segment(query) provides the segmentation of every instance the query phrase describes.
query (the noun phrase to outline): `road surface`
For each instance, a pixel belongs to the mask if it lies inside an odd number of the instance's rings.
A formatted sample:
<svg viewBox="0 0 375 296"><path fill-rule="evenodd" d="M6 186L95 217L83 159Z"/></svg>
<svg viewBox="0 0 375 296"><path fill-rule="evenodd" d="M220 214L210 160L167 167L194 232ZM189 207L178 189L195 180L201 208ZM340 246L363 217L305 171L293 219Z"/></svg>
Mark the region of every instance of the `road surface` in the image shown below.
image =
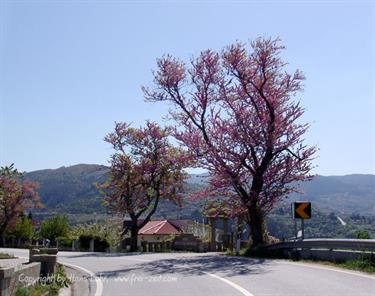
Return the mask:
<svg viewBox="0 0 375 296"><path fill-rule="evenodd" d="M313 264L297 263L289 261L232 257L211 253L204 254L182 253L128 254L117 254L73 252L59 252L59 261L81 267L96 276L93 287L92 295L102 295L115 296L119 295L144 296L186 296L200 295L211 296L276 296L280 295L293 296L347 296L375 296L375 277L367 274ZM0 249L0 252L5 251L20 256L28 256L28 250L10 249Z"/></svg>

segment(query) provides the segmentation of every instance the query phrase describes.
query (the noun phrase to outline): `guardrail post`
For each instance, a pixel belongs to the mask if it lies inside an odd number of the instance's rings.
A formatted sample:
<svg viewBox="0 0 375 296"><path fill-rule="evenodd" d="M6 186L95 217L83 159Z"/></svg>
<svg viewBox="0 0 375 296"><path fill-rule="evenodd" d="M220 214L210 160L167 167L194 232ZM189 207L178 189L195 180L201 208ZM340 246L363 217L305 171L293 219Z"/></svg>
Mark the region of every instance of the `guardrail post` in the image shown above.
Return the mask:
<svg viewBox="0 0 375 296"><path fill-rule="evenodd" d="M90 247L89 251L92 252L94 252L95 248L94 250L94 241L92 238L90 241Z"/></svg>
<svg viewBox="0 0 375 296"><path fill-rule="evenodd" d="M302 219L301 224L302 231L301 229L302 232L301 239L303 242L304 238L304 219Z"/></svg>
<svg viewBox="0 0 375 296"><path fill-rule="evenodd" d="M72 251L76 251L76 248L77 242L74 238L72 241Z"/></svg>
<svg viewBox="0 0 375 296"><path fill-rule="evenodd" d="M216 223L216 218L212 217L209 217L209 221L211 229L210 249L210 251L216 251Z"/></svg>

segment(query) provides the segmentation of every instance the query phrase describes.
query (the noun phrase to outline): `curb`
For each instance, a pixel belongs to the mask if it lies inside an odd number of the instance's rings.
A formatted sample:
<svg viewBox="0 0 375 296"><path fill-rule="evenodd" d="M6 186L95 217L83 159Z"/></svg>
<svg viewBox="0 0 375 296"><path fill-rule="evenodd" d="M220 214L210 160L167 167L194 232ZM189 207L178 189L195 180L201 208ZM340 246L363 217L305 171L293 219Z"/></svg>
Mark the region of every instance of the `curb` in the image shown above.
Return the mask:
<svg viewBox="0 0 375 296"><path fill-rule="evenodd" d="M66 263L58 262L63 265L67 276L72 282L70 286L66 288L60 289L59 296L92 296L90 295L101 296L102 294L102 285L101 281L96 278L94 273L84 268L79 266ZM95 283L92 281L95 277Z"/></svg>

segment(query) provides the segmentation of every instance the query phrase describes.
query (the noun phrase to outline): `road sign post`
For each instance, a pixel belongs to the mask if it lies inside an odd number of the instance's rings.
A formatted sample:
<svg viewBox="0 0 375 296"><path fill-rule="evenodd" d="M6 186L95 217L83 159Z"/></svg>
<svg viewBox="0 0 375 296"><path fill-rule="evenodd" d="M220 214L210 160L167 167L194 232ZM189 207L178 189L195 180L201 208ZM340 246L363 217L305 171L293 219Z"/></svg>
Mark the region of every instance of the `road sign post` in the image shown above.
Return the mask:
<svg viewBox="0 0 375 296"><path fill-rule="evenodd" d="M304 239L304 219L302 219L301 222L301 229L302 233L301 238L302 242Z"/></svg>
<svg viewBox="0 0 375 296"><path fill-rule="evenodd" d="M300 219L301 221L301 233L302 231L301 238L303 241L304 237L304 220L306 219L310 219L311 217L311 202L303 201L292 202L292 216L294 220L295 226L295 238L297 239L298 234L297 229L297 224L296 219Z"/></svg>

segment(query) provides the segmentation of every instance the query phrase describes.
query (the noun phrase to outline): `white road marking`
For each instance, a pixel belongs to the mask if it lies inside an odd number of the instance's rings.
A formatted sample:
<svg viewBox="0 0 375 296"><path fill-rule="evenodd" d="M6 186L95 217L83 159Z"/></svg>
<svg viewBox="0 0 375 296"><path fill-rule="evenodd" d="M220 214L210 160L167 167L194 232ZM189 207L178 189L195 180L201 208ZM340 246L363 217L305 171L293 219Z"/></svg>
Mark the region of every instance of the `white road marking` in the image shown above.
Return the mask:
<svg viewBox="0 0 375 296"><path fill-rule="evenodd" d="M80 266L66 263L61 263L60 261L60 263L69 267L79 269L86 273L88 273L91 277L95 279L96 285L96 290L94 295L97 296L101 296L103 292L103 284L100 278L96 276L93 272L87 269Z"/></svg>
<svg viewBox="0 0 375 296"><path fill-rule="evenodd" d="M81 270L86 273L88 273L91 277L95 279L96 285L96 290L94 296L102 296L103 290L103 284L100 278L96 276L93 272L87 269L80 266L66 263L59 262L60 264L68 266L72 268L76 268ZM18 256L19 258L28 259L26 260L30 259L28 257Z"/></svg>
<svg viewBox="0 0 375 296"><path fill-rule="evenodd" d="M202 271L204 273L216 279L220 280L229 285L240 292L242 294L245 296L253 296L255 295L251 293L242 287L233 282L229 280L224 278L217 275Z"/></svg>
<svg viewBox="0 0 375 296"><path fill-rule="evenodd" d="M253 296L255 295L251 293L242 287L235 283L225 278L208 272L202 271L201 272L218 280L222 281L238 291L243 295L246 296ZM134 258L126 258L127 260L134 261L150 262L155 260L148 259ZM195 268L184 265L176 264L173 265L180 268L182 268L195 269Z"/></svg>
<svg viewBox="0 0 375 296"><path fill-rule="evenodd" d="M330 271L356 276L362 277L368 279L375 280L375 276L369 275L362 273L353 271L349 271L337 268L333 268L320 265L316 264L303 263L295 262L291 262L283 260L272 260L273 262L290 265L300 266L317 269ZM206 272L202 272L212 277L222 281L226 283L234 288L246 296L254 296L250 292L238 285L222 277ZM82 267L65 263L63 264L70 265L86 272L95 278L97 286L96 293L95 291L95 296L101 296L103 292L103 286L102 282L99 277L96 277L94 273ZM131 261L141 261L145 262L156 261L151 259L131 258L127 257L129 256L125 256L121 258ZM182 265L175 265L185 268L193 269L194 268ZM18 256L16 257L28 259L28 257Z"/></svg>
<svg viewBox="0 0 375 296"><path fill-rule="evenodd" d="M298 266L302 266L312 268L325 270L337 272L355 276L363 277L369 279L375 280L375 276L367 275L362 273L343 270L337 268L333 268L327 267L321 265L315 264L301 263L293 262L289 262L281 260L275 260L276 262L286 264Z"/></svg>

